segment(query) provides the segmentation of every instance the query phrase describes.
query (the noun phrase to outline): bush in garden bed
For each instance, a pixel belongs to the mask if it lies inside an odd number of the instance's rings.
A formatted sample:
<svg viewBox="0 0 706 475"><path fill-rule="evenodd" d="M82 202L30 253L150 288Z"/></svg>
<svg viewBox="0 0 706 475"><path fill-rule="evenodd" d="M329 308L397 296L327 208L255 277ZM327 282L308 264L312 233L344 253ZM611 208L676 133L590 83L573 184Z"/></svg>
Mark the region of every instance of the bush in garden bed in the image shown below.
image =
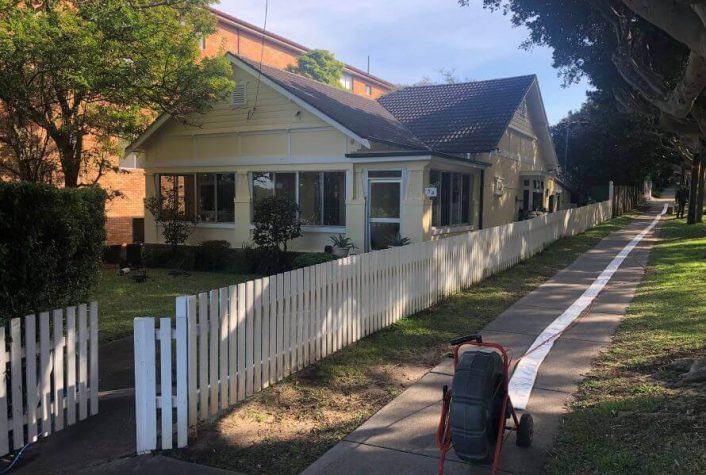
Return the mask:
<svg viewBox="0 0 706 475"><path fill-rule="evenodd" d="M226 241L207 241L198 246L178 246L176 252L167 244L144 244L144 259L146 267L167 268L178 268L188 271L227 272L242 274L248 274L271 275L335 259L330 254L320 253L287 252L284 257L276 255L270 250L246 246L242 248L230 248Z"/></svg>
<svg viewBox="0 0 706 475"><path fill-rule="evenodd" d="M328 262L336 259L336 257L331 254L327 253L302 253L294 258L292 262L292 267L296 269L316 265L322 263Z"/></svg>
<svg viewBox="0 0 706 475"><path fill-rule="evenodd" d="M30 313L62 307L87 299L100 274L105 236L105 209L106 193L98 187L60 189L50 185L26 182L0 182L0 292L0 322Z"/></svg>

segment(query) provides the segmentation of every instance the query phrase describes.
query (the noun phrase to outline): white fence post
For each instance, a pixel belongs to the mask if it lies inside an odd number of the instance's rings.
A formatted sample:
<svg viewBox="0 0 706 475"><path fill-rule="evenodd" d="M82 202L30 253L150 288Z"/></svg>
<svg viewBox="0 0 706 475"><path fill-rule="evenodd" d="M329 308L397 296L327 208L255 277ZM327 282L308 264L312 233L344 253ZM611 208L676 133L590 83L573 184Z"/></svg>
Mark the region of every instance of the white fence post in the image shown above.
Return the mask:
<svg viewBox="0 0 706 475"><path fill-rule="evenodd" d="M137 454L144 454L156 449L157 444L156 384L155 351L155 326L154 319L149 317L139 317L134 320L135 375L136 446Z"/></svg>

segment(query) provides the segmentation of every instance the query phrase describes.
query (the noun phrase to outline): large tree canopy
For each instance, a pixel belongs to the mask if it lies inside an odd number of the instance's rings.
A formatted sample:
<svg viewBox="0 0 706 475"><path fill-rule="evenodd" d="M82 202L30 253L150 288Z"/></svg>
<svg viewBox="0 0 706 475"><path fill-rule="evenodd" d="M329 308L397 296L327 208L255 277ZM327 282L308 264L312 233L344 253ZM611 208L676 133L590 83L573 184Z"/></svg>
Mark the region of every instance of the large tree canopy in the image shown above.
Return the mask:
<svg viewBox="0 0 706 475"><path fill-rule="evenodd" d="M656 118L662 131L674 134L696 154L692 162L692 197L700 197L690 201L689 222L700 221L704 192L704 156L706 141L706 1L697 0L482 0L485 7L511 14L513 24L526 26L531 33L525 47L535 44L553 47L554 66L560 69L568 84L585 75L598 90L611 93L622 110ZM467 5L469 0L459 0L460 5Z"/></svg>
<svg viewBox="0 0 706 475"><path fill-rule="evenodd" d="M115 146L115 138L133 138L159 113L167 113L180 120L187 121L196 113L208 111L214 101L226 96L233 86L231 70L224 57L199 60L198 42L200 35L214 31L212 16L204 7L213 0L64 0L48 1L0 0L0 114L12 114L10 125L21 120L27 130L38 128L37 141L48 137L54 142L66 186L78 186L81 172L93 170L101 171L106 164L104 150Z"/></svg>
<svg viewBox="0 0 706 475"><path fill-rule="evenodd" d="M615 104L610 96L599 91L592 93L579 111L570 113L567 117L551 128L551 133L559 159L566 171L579 201L592 195L593 189L605 185L610 181L623 185L641 186L648 175L659 185L672 176L673 166L683 160L684 151L679 141L662 134L647 117L637 114L620 114L615 109Z"/></svg>

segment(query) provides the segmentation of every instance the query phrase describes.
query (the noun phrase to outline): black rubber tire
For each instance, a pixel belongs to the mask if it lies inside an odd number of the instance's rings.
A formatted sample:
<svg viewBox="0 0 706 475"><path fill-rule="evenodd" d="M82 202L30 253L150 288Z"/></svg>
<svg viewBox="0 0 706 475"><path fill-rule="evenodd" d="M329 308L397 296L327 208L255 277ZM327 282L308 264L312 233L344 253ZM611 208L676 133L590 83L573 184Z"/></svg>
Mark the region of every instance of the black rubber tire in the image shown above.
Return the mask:
<svg viewBox="0 0 706 475"><path fill-rule="evenodd" d="M502 360L496 351L480 349L463 353L454 374L450 412L451 435L455 452L461 460L476 463L489 463L493 462L502 405L505 395L504 373Z"/></svg>
<svg viewBox="0 0 706 475"><path fill-rule="evenodd" d="M533 416L529 413L525 413L521 416L517 430L516 444L518 447L522 447L526 448L531 446L533 438L534 432Z"/></svg>

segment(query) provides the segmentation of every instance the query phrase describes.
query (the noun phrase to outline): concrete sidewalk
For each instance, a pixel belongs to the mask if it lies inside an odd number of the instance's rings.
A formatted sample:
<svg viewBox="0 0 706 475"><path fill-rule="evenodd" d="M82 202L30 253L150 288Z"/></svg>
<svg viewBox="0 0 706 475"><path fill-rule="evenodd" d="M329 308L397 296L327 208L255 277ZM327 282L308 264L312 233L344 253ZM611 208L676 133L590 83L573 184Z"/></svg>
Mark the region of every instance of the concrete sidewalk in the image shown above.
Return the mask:
<svg viewBox="0 0 706 475"><path fill-rule="evenodd" d="M527 409L535 419L535 436L533 446L528 449L517 449L513 435L509 438L502 455L500 471L507 473L542 473L546 454L552 445L568 400L585 374L590 370L592 361L608 345L643 276L649 252L655 240L653 229L630 254L587 312L578 319L576 324L558 339L541 366ZM305 475L332 474L436 474L439 453L433 441L441 409L441 387L451 383L452 360L448 359L437 366L304 471ZM509 349L513 358L521 357L542 330L579 297L623 247L650 223L666 201L652 201L647 211L631 224L611 234L547 282L517 302L485 327L482 333L484 340L497 342ZM488 473L490 468L470 465L460 461L452 450L447 458L445 474Z"/></svg>

